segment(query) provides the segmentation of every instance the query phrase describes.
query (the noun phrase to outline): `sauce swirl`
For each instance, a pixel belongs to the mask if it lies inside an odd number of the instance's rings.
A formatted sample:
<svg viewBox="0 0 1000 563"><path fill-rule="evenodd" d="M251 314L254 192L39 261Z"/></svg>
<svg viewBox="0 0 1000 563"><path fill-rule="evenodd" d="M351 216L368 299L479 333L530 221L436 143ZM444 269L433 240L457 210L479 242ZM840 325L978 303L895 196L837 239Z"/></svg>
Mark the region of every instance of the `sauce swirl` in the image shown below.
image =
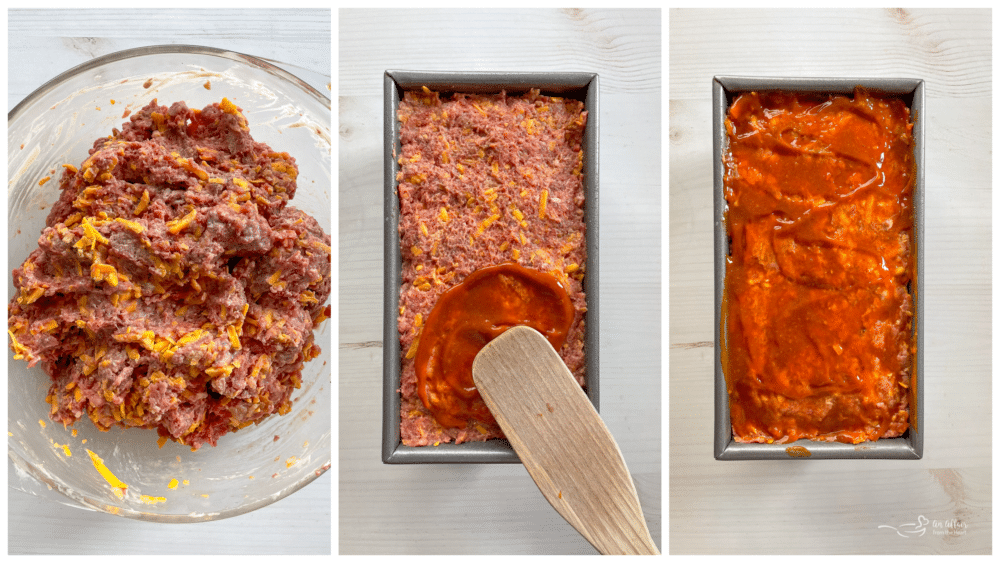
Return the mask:
<svg viewBox="0 0 1000 563"><path fill-rule="evenodd" d="M521 325L532 327L544 335L556 350L561 349L574 319L575 310L563 285L554 276L511 263L478 269L441 296L429 315L420 337L415 363L420 399L441 425L449 427L465 426L469 420L492 422L493 418L478 392L472 379L472 363L480 349L510 327Z"/></svg>

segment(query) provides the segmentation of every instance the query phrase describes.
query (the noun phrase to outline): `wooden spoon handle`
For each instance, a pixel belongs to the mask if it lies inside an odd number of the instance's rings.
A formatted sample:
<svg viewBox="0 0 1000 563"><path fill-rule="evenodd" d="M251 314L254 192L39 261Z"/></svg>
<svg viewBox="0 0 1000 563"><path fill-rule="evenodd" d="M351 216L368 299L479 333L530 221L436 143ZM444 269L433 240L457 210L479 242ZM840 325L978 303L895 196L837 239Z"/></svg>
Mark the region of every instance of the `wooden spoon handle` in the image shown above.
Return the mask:
<svg viewBox="0 0 1000 563"><path fill-rule="evenodd" d="M478 354L473 365L473 378L478 390L539 489L554 508L602 554L659 554L647 528L633 483L618 446L591 403L557 353L543 336L533 329L524 326L511 328L485 346Z"/></svg>

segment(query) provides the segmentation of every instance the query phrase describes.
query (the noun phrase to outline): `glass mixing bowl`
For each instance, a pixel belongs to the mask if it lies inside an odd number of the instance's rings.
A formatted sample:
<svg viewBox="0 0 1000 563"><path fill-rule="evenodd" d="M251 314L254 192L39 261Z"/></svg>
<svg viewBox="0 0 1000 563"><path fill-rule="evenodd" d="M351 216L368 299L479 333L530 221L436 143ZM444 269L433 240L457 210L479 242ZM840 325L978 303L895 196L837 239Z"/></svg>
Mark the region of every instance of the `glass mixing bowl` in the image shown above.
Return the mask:
<svg viewBox="0 0 1000 563"><path fill-rule="evenodd" d="M107 432L98 431L86 417L68 429L50 420L45 399L51 381L39 365L30 369L8 351L8 446L15 470L8 480L12 487L69 504L137 519L168 522L208 521L238 515L268 505L303 487L331 467L331 319L321 323L315 338L323 353L305 365L302 387L294 392L292 412L223 436L216 447L206 445L197 451L169 441L160 449L155 430L114 428ZM35 247L51 206L57 201L63 162L79 166L96 140L129 119L122 115L127 109L134 113L155 98L163 105L184 100L190 108L199 108L227 97L244 111L254 139L295 156L299 169L297 192L291 204L312 214L331 234L331 100L289 73L253 57L212 48L171 45L128 50L101 57L63 73L36 90L8 114L8 295L15 294L10 272L21 265ZM128 486L124 494L111 484L117 479Z"/></svg>

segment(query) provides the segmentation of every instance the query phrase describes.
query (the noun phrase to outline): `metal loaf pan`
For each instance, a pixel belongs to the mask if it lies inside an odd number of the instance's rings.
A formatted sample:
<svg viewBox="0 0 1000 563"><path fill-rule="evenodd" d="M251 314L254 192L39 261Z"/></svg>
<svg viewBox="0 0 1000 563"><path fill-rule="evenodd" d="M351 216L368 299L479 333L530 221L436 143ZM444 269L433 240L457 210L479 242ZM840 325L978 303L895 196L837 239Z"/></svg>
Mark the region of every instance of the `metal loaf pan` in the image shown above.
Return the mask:
<svg viewBox="0 0 1000 563"><path fill-rule="evenodd" d="M511 94L520 94L537 87L542 93L583 100L588 114L583 146L587 259L584 289L587 295L587 317L585 342L587 385L586 392L596 409L599 403L598 276L598 208L599 81L596 73L441 72L401 71L389 70L384 75L384 334L382 462L390 464L425 463L519 463L519 458L506 440L442 444L438 446L410 447L402 445L400 435L400 400L401 352L397 327L399 292L401 284L401 255L398 231L399 209L395 178L399 168L397 160L400 150L398 107L404 91L420 89L423 85L434 91L488 94L504 90Z"/></svg>
<svg viewBox="0 0 1000 563"><path fill-rule="evenodd" d="M924 188L925 106L924 81L919 79L892 78L776 78L718 76L713 79L714 202L715 310L715 423L714 449L715 458L721 460L780 459L921 459L923 451L923 358L924 308L922 298L922 282L924 275ZM913 129L916 176L913 198L914 219L912 249L916 262L916 274L911 286L914 301L913 334L917 354L912 356L910 398L910 428L902 437L852 444L800 440L785 444L741 444L733 441L726 381L722 370L721 355L725 327L722 317L722 305L728 248L725 219L726 202L724 197L722 156L727 147L725 120L731 102L741 93L752 91L781 91L851 94L858 85L873 92L900 97L910 106Z"/></svg>

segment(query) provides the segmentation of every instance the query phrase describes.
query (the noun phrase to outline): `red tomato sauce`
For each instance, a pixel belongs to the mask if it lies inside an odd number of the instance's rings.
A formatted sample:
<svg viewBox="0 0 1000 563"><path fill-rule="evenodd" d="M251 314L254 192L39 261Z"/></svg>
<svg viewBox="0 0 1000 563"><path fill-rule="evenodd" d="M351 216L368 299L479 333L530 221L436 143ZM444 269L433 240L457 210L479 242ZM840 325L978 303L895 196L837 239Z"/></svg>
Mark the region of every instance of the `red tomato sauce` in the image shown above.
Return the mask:
<svg viewBox="0 0 1000 563"><path fill-rule="evenodd" d="M530 326L543 334L556 350L561 349L574 319L575 309L563 285L554 276L511 263L478 269L460 283L443 294L432 310L423 329L416 357L416 367L419 397L438 422L447 427L465 426L469 419L492 423L493 417L477 391L472 376L472 363L479 350L510 327L521 325Z"/></svg>
<svg viewBox="0 0 1000 563"><path fill-rule="evenodd" d="M909 288L915 272L911 252L913 219L912 198L915 174L910 113L903 100L877 97L859 89L853 97L774 92L741 94L732 104L726 122L729 147L724 157L727 231L731 241L726 266L722 360L727 382L734 438L739 442L791 442L801 438L852 443L902 435L908 427L908 392L910 377L912 296Z"/></svg>

